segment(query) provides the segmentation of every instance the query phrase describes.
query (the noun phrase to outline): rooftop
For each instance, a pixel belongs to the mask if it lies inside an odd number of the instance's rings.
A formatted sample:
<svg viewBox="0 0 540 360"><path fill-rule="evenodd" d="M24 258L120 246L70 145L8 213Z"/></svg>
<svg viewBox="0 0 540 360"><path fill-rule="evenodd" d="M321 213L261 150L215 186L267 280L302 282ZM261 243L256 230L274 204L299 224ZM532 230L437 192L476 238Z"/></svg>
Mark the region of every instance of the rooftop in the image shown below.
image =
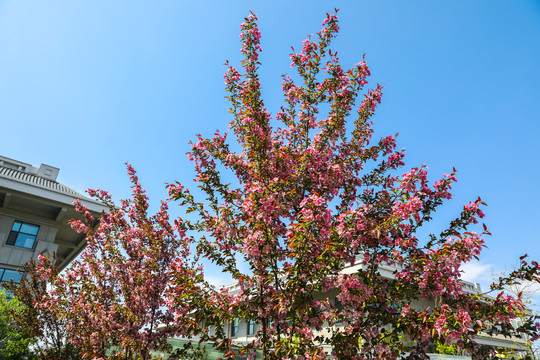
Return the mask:
<svg viewBox="0 0 540 360"><path fill-rule="evenodd" d="M59 197L54 200L71 204L75 197L91 204L98 204L98 202L89 198L69 187L58 182L57 179L60 169L46 164L42 164L37 168L27 163L1 156L0 157L0 187L5 187L26 192L22 187L30 186L37 189L35 191L43 190L49 193L55 193ZM8 185L9 182L13 185Z"/></svg>

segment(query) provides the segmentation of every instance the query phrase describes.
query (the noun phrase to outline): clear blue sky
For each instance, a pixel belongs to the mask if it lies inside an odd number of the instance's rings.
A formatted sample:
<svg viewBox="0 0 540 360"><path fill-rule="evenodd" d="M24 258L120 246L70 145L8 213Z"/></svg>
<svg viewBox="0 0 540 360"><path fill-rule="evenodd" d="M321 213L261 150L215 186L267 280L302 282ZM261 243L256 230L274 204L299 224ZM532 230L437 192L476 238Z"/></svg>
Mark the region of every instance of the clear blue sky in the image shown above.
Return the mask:
<svg viewBox="0 0 540 360"><path fill-rule="evenodd" d="M339 6L341 32L334 45L345 65L354 65L365 53L373 75L371 83L385 84L383 103L374 119L377 138L399 132L398 146L407 148L407 167L428 163L432 181L455 167L459 170L454 199L436 216L432 231L440 230L467 202L481 196L488 204L485 221L492 233L481 262L469 269L470 279L482 281L492 272L512 265L523 252L540 259L539 121L540 115L540 0L430 1L126 1L0 1L0 154L38 166L43 162L60 168L59 181L80 191L100 187L111 191L116 199L130 195L123 162L133 162L154 203L166 197L163 183L179 180L189 183L194 171L184 155L195 133L210 134L217 128L225 130L230 119L223 86L224 60L239 64L239 25L252 9L260 18L263 52L262 82L269 109L275 113L280 100L280 75L289 71L290 45L298 47L306 35L318 32L325 13Z"/></svg>

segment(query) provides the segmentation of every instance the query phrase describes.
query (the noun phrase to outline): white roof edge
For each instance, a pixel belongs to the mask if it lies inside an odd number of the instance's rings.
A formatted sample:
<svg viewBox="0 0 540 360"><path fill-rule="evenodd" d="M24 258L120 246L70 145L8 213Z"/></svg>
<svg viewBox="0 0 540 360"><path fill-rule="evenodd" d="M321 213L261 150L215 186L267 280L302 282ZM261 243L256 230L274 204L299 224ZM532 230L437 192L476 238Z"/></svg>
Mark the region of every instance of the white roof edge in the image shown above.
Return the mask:
<svg viewBox="0 0 540 360"><path fill-rule="evenodd" d="M106 209L106 206L100 202L86 197L71 189L74 193L69 193L49 187L25 181L0 174L0 187L17 191L28 194L32 194L41 198L54 200L61 203L72 205L74 201L78 199L82 201L85 206L90 210L96 212L100 212ZM28 191L31 189L38 189L38 192L34 191Z"/></svg>

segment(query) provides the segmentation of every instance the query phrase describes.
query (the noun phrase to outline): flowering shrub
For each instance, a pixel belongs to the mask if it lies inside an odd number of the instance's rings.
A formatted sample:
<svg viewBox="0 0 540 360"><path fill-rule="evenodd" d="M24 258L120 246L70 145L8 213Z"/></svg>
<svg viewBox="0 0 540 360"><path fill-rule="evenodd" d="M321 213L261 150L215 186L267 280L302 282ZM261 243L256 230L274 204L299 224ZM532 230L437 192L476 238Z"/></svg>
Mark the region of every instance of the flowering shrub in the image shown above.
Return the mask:
<svg viewBox="0 0 540 360"><path fill-rule="evenodd" d="M73 262L57 283L59 298L70 303L73 309L68 326L74 343L81 348L84 356L88 358L131 358L150 359L152 350L171 350L166 340L173 336L190 336L200 332L199 321L205 310L203 302L208 291L200 269L194 260L190 261L190 246L194 240L185 234L181 219L170 222L167 203L162 201L158 212L152 216L148 215L148 199L138 180L135 170L128 163L127 168L132 183L133 200L121 200L121 207L115 207L109 194L102 190L88 190L89 194L104 203L109 209L97 221L79 201L75 202L76 209L84 216L84 220L71 220L72 228L86 235L87 245L80 259Z"/></svg>
<svg viewBox="0 0 540 360"><path fill-rule="evenodd" d="M148 199L138 180L134 169L128 164L128 173L132 183L133 199L121 201L120 207L115 206L109 194L102 190L88 190L90 195L104 203L109 210L96 219L78 199L75 203L76 210L83 216L82 220L71 219L73 229L85 235L87 244L79 259L74 261L59 275L52 257L40 255L37 262L33 262L25 267L27 278L21 282L21 286L13 287L15 294L29 306L21 325L28 327L45 341L37 343L46 347L44 358L103 359L150 359L153 351L170 351L171 347L166 341L171 336L205 335L199 325L203 318L209 322L216 312L208 309L213 293L203 280L201 269L190 256L191 238L186 235L180 218L170 223L167 203L163 201L156 215L148 215Z"/></svg>

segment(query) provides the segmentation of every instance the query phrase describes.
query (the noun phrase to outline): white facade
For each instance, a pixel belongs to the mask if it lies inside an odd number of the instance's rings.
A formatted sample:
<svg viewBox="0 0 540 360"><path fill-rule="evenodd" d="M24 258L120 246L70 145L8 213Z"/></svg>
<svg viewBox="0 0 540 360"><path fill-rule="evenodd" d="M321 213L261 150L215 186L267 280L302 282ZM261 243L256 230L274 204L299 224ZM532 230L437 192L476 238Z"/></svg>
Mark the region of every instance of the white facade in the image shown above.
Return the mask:
<svg viewBox="0 0 540 360"><path fill-rule="evenodd" d="M523 355L528 352L527 342L525 338L515 337L505 337L501 335L497 335L491 336L485 333L481 333L476 336L476 342L483 345L510 349L517 354ZM233 343L240 344L248 343L254 340L256 332L261 329L261 324L251 324L244 319L237 319L229 323L225 331L226 336L232 339ZM379 274L383 277L390 278L394 277L394 271L401 266L395 263L390 265L379 265ZM481 294L481 289L479 284L465 281L461 281L464 292L471 294ZM434 308L434 300L428 300L418 299L411 304L414 309L422 311L429 307ZM361 270L362 266L361 262L362 256L359 256L355 265L346 267L342 272L348 274L354 274ZM326 293L319 294L319 300L328 297L331 303L335 303L336 298L339 292L336 288ZM455 356L451 355L430 354L430 358L435 359L470 359L470 357ZM239 284L232 284L225 287L229 293L236 294L241 290ZM314 335L330 335L327 329ZM327 350L330 351L330 347L325 346Z"/></svg>

